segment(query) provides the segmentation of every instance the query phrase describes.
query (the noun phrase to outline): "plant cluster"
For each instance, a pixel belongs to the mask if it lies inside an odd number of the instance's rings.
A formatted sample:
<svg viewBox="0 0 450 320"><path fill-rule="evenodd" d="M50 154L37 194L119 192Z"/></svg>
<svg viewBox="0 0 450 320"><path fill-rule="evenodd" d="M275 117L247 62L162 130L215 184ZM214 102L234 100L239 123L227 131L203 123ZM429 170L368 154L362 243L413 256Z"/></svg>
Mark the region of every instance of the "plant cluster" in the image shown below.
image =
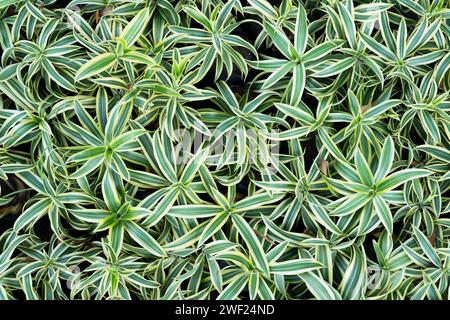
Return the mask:
<svg viewBox="0 0 450 320"><path fill-rule="evenodd" d="M450 12L448 0L309 0L229 0L0 0L0 299L450 299L450 114Z"/></svg>

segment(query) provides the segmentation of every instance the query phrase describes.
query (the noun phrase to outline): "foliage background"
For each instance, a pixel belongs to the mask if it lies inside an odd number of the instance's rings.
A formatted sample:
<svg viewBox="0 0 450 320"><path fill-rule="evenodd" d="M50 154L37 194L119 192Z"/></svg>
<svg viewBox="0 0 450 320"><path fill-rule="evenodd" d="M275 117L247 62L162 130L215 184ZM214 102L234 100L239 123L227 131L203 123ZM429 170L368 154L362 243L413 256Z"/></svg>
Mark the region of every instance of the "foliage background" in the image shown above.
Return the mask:
<svg viewBox="0 0 450 320"><path fill-rule="evenodd" d="M363 0L249 1L91 0L0 0L0 207L0 299L448 299L450 258L449 171L450 9L447 0ZM197 149L178 134L180 129L206 137ZM184 161L178 161L180 142L187 142ZM214 144L223 143L228 153L214 154ZM262 136L265 142L253 148Z"/></svg>

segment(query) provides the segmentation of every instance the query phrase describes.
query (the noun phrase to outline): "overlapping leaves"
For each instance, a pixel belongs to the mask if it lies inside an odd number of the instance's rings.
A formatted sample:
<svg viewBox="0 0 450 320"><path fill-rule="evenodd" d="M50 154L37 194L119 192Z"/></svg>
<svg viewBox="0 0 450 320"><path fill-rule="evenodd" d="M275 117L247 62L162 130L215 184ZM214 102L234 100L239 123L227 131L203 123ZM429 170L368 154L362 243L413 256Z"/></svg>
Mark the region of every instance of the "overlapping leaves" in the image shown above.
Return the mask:
<svg viewBox="0 0 450 320"><path fill-rule="evenodd" d="M350 1L282 1L276 5L265 0L237 1L106 1L4 0L0 2L0 299L61 299L448 299L450 294L450 203L448 198L450 159L450 8L447 0Z"/></svg>

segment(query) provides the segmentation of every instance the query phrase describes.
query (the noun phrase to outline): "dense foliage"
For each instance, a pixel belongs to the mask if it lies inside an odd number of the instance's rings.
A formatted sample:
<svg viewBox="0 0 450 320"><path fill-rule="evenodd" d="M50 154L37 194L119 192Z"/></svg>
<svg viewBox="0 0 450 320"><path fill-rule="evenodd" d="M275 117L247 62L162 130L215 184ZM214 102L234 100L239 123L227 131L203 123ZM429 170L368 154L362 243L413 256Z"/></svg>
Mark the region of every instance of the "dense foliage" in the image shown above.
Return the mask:
<svg viewBox="0 0 450 320"><path fill-rule="evenodd" d="M196 0L0 0L0 299L448 299L450 274L450 150L450 12L448 0L274 0Z"/></svg>

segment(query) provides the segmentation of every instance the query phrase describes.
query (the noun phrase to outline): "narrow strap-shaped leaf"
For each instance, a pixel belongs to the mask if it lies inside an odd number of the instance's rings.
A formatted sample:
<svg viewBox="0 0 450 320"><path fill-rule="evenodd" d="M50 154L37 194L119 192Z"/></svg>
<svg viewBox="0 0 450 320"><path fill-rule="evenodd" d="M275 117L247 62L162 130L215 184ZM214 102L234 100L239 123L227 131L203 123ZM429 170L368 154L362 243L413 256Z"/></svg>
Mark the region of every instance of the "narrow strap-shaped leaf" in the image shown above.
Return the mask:
<svg viewBox="0 0 450 320"><path fill-rule="evenodd" d="M302 4L300 2L297 16L294 36L295 50L301 55L304 53L307 45L308 29L308 23L307 19L306 12Z"/></svg>
<svg viewBox="0 0 450 320"><path fill-rule="evenodd" d="M251 255L254 260L255 265L265 274L269 274L269 267L267 259L264 251L261 244L249 224L240 216L236 214L233 214L232 217L233 224L236 228L246 244Z"/></svg>
<svg viewBox="0 0 450 320"><path fill-rule="evenodd" d="M415 238L419 244L424 253L436 267L441 267L441 262L439 257L427 238L417 227L413 226L413 231Z"/></svg>
<svg viewBox="0 0 450 320"><path fill-rule="evenodd" d="M116 184L113 178L111 173L107 170L104 175L102 181L102 193L106 204L110 210L114 211L118 210L121 205L121 198L119 193L118 192Z"/></svg>
<svg viewBox="0 0 450 320"><path fill-rule="evenodd" d="M369 109L364 115L365 118L372 118L380 115L385 113L388 110L402 103L402 101L400 100L388 100L376 105Z"/></svg>
<svg viewBox="0 0 450 320"><path fill-rule="evenodd" d="M295 106L299 104L303 95L304 87L305 89L306 77L306 71L304 66L301 62L294 67L293 72L292 85L290 97L290 104Z"/></svg>
<svg viewBox="0 0 450 320"><path fill-rule="evenodd" d="M374 209L376 212L382 223L390 235L393 233L393 218L390 210L388 205L385 200L381 197L379 196L375 196L372 200L373 206L374 204Z"/></svg>
<svg viewBox="0 0 450 320"><path fill-rule="evenodd" d="M391 61L396 61L397 59L396 55L389 49L381 44L371 37L363 33L360 33L361 38L364 43L368 46L368 48L380 57L386 60Z"/></svg>
<svg viewBox="0 0 450 320"><path fill-rule="evenodd" d="M371 169L369 165L359 149L357 149L355 155L355 164L360 178L363 183L368 186L372 186L374 182L374 180Z"/></svg>
<svg viewBox="0 0 450 320"><path fill-rule="evenodd" d="M270 195L266 193L260 193L262 194L257 194L246 198L236 203L234 207L233 208L235 211L240 212L248 210L267 204L273 203L278 201L284 197L284 194L280 194Z"/></svg>
<svg viewBox="0 0 450 320"><path fill-rule="evenodd" d="M331 41L327 41L317 45L312 48L305 53L302 57L302 62L306 63L315 61L320 59L326 56L345 42L344 40L333 40Z"/></svg>
<svg viewBox="0 0 450 320"><path fill-rule="evenodd" d="M338 5L338 10L341 17L346 37L352 49L356 49L356 29L354 21L354 19L351 14L348 10L343 4L339 2Z"/></svg>
<svg viewBox="0 0 450 320"><path fill-rule="evenodd" d="M430 145L422 145L415 148L422 151L423 151L428 154L445 162L450 163L450 152L449 150L442 147Z"/></svg>
<svg viewBox="0 0 450 320"><path fill-rule="evenodd" d="M202 246L205 242L211 238L215 233L223 227L228 220L230 215L228 212L222 212L209 221L202 232L198 243L198 247Z"/></svg>
<svg viewBox="0 0 450 320"><path fill-rule="evenodd" d="M175 217L186 218L205 218L215 216L224 211L221 207L214 205L199 205L194 204L190 205L182 205L171 207L168 214Z"/></svg>
<svg viewBox="0 0 450 320"><path fill-rule="evenodd" d="M389 135L385 140L383 146L379 159L377 170L376 170L374 178L376 182L378 182L382 179L390 172L393 162L395 154L394 144L392 139Z"/></svg>
<svg viewBox="0 0 450 320"><path fill-rule="evenodd" d="M125 224L125 228L129 235L134 240L141 246L149 252L159 257L165 257L166 255L165 251L160 245L152 236L136 223L132 221L126 221Z"/></svg>
<svg viewBox="0 0 450 320"><path fill-rule="evenodd" d="M150 8L145 8L140 11L126 26L120 34L120 38L125 40L128 47L132 46L136 41L143 33L145 29L150 18Z"/></svg>
<svg viewBox="0 0 450 320"><path fill-rule="evenodd" d="M280 262L275 262L270 265L270 272L274 274L293 275L297 275L303 273L308 273L312 271L317 270L323 267L321 263L318 262L313 259L294 259L296 260L291 260Z"/></svg>
<svg viewBox="0 0 450 320"><path fill-rule="evenodd" d="M297 54L296 50L282 30L277 31L277 27L276 27L271 23L267 21L264 21L263 24L264 28L273 42L274 42L274 44L278 49L287 59L291 60L294 56L294 54Z"/></svg>
<svg viewBox="0 0 450 320"><path fill-rule="evenodd" d="M236 275L232 280L222 292L221 292L217 298L217 300L232 300L236 298L241 292L247 284L248 280L248 275L246 274Z"/></svg>
<svg viewBox="0 0 450 320"><path fill-rule="evenodd" d="M162 198L156 207L153 211L153 215L152 213L146 220L143 221L144 225L152 226L158 222L168 213L170 209L176 201L178 197L180 190L177 188L173 188Z"/></svg>
<svg viewBox="0 0 450 320"><path fill-rule="evenodd" d="M80 81L94 76L100 74L100 73L109 69L115 64L116 60L116 55L113 53L104 53L97 56L82 66L77 72L75 77L75 81Z"/></svg>
<svg viewBox="0 0 450 320"><path fill-rule="evenodd" d="M341 294L344 299L359 299L363 294L363 286L366 280L366 261L365 256L362 251L358 248L352 247L352 255L350 263L345 272L343 278L341 282L340 289Z"/></svg>
<svg viewBox="0 0 450 320"><path fill-rule="evenodd" d="M349 57L338 61L332 64L313 74L314 77L320 78L324 78L336 75L352 67L356 61L354 57Z"/></svg>
<svg viewBox="0 0 450 320"><path fill-rule="evenodd" d="M40 200L31 206L22 213L19 216L16 220L14 224L14 229L17 231L21 230L32 225L40 218L48 212L50 208L51 202L50 198L46 198Z"/></svg>
<svg viewBox="0 0 450 320"><path fill-rule="evenodd" d="M305 283L309 290L313 294L316 299L321 300L340 300L342 299L340 295L330 284L320 277L315 274L311 272L307 272L305 273L301 273L299 276Z"/></svg>
<svg viewBox="0 0 450 320"><path fill-rule="evenodd" d="M396 172L382 180L378 184L377 189L379 193L385 192L391 190L404 183L410 180L416 179L428 176L432 174L432 172L428 170L422 169L406 169Z"/></svg>

